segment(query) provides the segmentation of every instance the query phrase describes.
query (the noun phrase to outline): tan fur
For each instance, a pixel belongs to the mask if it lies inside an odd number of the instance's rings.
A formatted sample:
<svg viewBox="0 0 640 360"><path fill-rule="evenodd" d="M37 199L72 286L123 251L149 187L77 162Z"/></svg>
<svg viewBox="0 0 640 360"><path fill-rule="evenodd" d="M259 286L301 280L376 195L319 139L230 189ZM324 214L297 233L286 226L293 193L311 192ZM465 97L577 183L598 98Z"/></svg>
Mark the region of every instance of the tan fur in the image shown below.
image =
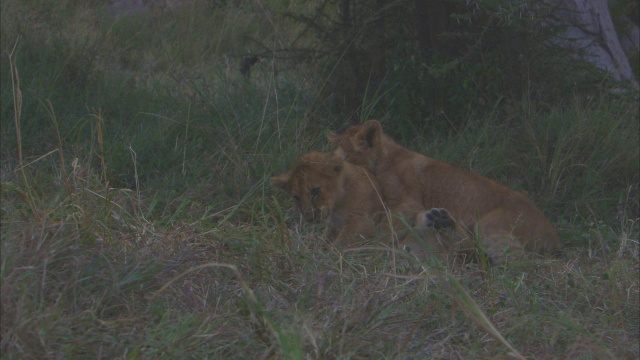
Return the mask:
<svg viewBox="0 0 640 360"><path fill-rule="evenodd" d="M316 152L310 152L299 157L291 171L271 177L271 183L292 195L298 209L308 222L328 221L329 227L329 236L341 245L352 244L362 236L367 237L373 234L374 224L384 211L377 180L366 168L345 162L342 158L333 154L327 154Z"/></svg>
<svg viewBox="0 0 640 360"><path fill-rule="evenodd" d="M387 203L394 214L415 221L415 225L439 251L459 250L464 251L481 245L488 256L496 263L505 261L505 251L520 253L524 250L541 253L556 251L562 244L547 217L522 194L487 178L409 150L395 143L392 139L385 135L379 121L369 120L363 124L350 127L345 132L330 139L334 144L334 153L349 162L366 166L374 173L381 185ZM456 244L446 244L433 240L436 232L428 225L425 217L432 208L443 208L447 210L454 223L446 229L450 236L446 241Z"/></svg>

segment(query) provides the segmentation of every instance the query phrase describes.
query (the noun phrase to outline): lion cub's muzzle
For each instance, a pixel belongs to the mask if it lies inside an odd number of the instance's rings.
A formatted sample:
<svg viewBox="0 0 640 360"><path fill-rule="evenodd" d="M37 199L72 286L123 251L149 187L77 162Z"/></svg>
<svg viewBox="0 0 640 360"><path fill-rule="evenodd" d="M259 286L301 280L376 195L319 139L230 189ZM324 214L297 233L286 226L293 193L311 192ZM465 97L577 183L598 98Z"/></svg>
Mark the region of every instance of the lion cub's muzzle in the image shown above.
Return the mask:
<svg viewBox="0 0 640 360"><path fill-rule="evenodd" d="M316 223L324 221L327 217L327 215L323 209L311 208L302 212L304 218L306 222Z"/></svg>

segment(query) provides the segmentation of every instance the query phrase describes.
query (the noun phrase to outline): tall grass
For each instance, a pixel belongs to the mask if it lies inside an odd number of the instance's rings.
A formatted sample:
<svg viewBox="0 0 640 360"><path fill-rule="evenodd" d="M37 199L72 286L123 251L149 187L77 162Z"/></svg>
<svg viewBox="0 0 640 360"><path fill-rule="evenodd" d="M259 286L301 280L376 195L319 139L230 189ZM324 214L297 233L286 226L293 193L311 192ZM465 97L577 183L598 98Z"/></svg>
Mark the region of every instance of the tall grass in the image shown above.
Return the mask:
<svg viewBox="0 0 640 360"><path fill-rule="evenodd" d="M304 69L275 73L272 64L260 63L249 79L238 75L233 53L244 51L238 40L267 28L260 5L217 8L185 8L180 11L118 18L93 5L63 2L2 3L2 49L16 49L2 59L1 195L0 296L2 309L0 349L4 358L292 358L476 358L518 356L542 358L635 358L640 354L638 324L638 118L637 99L603 97L550 104L526 98L520 104L496 104L494 113L470 115L462 127L445 130L428 122L413 127L394 121L394 112L384 115L385 128L406 146L499 180L526 193L549 214L568 246L561 258L529 260L488 269L475 265L419 263L409 255L377 242L343 252L333 248L313 226L304 226L286 216L290 202L265 182L269 175L286 169L302 151L329 149L324 137L343 121L315 104L316 86L306 80ZM199 36L212 27L212 37Z"/></svg>

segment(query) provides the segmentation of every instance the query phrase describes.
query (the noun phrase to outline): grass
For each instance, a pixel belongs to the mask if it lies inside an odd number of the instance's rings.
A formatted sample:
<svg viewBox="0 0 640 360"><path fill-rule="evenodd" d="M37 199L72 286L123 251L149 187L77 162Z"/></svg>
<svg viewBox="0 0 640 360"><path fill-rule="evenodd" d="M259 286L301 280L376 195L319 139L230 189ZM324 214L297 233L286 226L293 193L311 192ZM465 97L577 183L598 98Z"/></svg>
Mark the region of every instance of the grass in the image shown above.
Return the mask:
<svg viewBox="0 0 640 360"><path fill-rule="evenodd" d="M2 309L0 350L5 359L76 358L395 358L639 358L639 307L638 98L603 95L588 99L577 96L550 105L528 98L516 103L497 103L493 112L473 115L449 132L430 131L443 116L413 126L394 122L393 112L381 118L394 137L406 146L496 179L526 193L549 214L568 247L559 258L534 258L485 270L479 265L421 263L382 240L341 252L332 247L315 227L300 225L285 215L292 204L264 180L288 167L300 152L329 149L324 136L343 123L316 102L315 89L301 69L274 74L273 67L261 62L249 80L238 75L229 54L244 47L224 42L262 29L264 37L273 36L258 19L260 7L226 7L228 18L216 10L176 12L177 21L160 12L167 25L149 29L144 14L118 20L91 10L91 6L61 2L46 11L8 1L2 3L2 117L0 295ZM221 26L233 36L197 37L205 26ZM189 34L193 41L173 40ZM287 28L277 29L282 40Z"/></svg>

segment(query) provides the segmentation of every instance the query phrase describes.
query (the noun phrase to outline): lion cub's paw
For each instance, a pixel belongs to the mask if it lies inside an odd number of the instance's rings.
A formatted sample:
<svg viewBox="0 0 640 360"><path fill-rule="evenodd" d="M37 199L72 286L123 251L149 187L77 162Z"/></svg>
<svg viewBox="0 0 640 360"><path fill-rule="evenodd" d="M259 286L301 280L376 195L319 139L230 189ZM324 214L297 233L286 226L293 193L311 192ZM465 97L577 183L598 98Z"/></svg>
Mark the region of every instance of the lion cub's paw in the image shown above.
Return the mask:
<svg viewBox="0 0 640 360"><path fill-rule="evenodd" d="M434 208L429 210L424 213L423 223L426 228L431 228L437 230L454 227L455 222L447 210L442 208Z"/></svg>

